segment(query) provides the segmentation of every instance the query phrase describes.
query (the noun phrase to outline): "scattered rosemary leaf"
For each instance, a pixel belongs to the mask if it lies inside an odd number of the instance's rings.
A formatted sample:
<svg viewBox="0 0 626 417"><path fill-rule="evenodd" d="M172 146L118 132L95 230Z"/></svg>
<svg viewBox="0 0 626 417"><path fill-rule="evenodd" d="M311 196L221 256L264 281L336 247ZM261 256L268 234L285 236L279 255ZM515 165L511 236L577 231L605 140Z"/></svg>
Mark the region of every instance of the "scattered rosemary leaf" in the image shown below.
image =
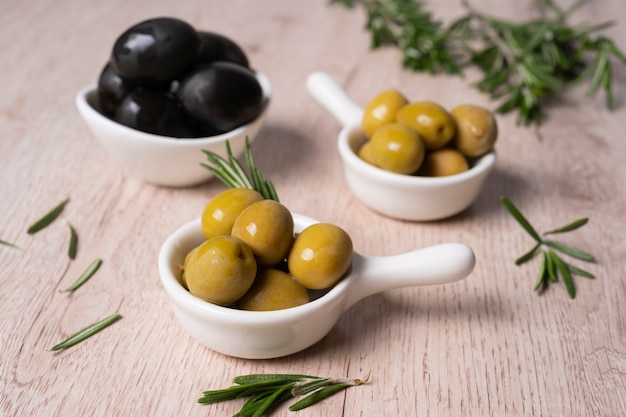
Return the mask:
<svg viewBox="0 0 626 417"><path fill-rule="evenodd" d="M0 244L16 249L21 249L20 247L13 243L0 239Z"/></svg>
<svg viewBox="0 0 626 417"><path fill-rule="evenodd" d="M102 263L102 259L96 259L87 268L76 281L76 282L61 292L72 292L76 290L80 287L92 277L99 268Z"/></svg>
<svg viewBox="0 0 626 417"><path fill-rule="evenodd" d="M84 328L78 332L72 335L63 341L50 348L51 351L64 350L81 342L94 335L123 317L118 313L116 313L103 319Z"/></svg>
<svg viewBox="0 0 626 417"><path fill-rule="evenodd" d="M34 234L43 229L52 223L62 212L64 208L69 201L69 197L56 206L49 212L29 227L27 231L28 234Z"/></svg>
<svg viewBox="0 0 626 417"><path fill-rule="evenodd" d="M68 257L73 260L75 259L77 252L78 236L73 226L68 222L67 224L69 228L70 232L70 241L68 249Z"/></svg>

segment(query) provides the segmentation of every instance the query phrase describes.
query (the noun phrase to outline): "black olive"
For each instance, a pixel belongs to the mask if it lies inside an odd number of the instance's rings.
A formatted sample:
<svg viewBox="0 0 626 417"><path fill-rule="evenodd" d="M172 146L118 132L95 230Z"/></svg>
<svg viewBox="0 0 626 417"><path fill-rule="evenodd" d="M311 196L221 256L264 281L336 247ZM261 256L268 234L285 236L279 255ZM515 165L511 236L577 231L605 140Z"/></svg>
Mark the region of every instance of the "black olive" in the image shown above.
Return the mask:
<svg viewBox="0 0 626 417"><path fill-rule="evenodd" d="M201 122L214 126L221 130L228 131L251 121L261 114L263 107L263 91L253 71L240 65L228 62L214 62L214 63L194 69L182 80L176 94L183 108L192 116Z"/></svg>
<svg viewBox="0 0 626 417"><path fill-rule="evenodd" d="M114 44L110 61L113 71L126 81L146 85L151 85L168 83L189 69L196 59L199 45L199 38L195 29L187 23L175 18L162 17L143 21L131 27L118 37Z"/></svg>
<svg viewBox="0 0 626 417"><path fill-rule="evenodd" d="M197 136L192 127L184 112L177 104L174 98L167 93L155 90L151 90L137 89L127 95L117 108L115 117L115 121L128 127L150 133L171 137L188 138Z"/></svg>
<svg viewBox="0 0 626 417"><path fill-rule="evenodd" d="M114 117L118 105L126 96L130 92L135 89L135 85L125 81L114 72L112 70L108 62L103 69L98 80L98 86L97 90L100 107L105 116Z"/></svg>
<svg viewBox="0 0 626 417"><path fill-rule="evenodd" d="M199 63L210 63L216 61L226 61L236 63L249 68L249 62L245 54L238 44L228 37L212 32L202 31L198 31L198 35L200 40L200 44L197 61Z"/></svg>

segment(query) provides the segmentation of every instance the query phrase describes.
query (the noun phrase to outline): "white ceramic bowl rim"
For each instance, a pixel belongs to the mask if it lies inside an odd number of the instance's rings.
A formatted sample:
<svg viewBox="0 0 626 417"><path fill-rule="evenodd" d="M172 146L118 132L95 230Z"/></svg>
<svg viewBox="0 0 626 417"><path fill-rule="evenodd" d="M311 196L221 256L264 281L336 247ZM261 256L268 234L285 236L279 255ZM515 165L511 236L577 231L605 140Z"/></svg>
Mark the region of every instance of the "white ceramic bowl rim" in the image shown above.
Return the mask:
<svg viewBox="0 0 626 417"><path fill-rule="evenodd" d="M116 122L104 115L99 110L99 106L94 102L96 97L97 84L92 84L81 89L77 95L77 103L87 111L101 118L112 129L122 132L126 135L132 135L135 140L143 141L147 143L156 142L166 146L179 147L195 147L201 144L209 144L215 142L220 142L239 135L243 133L267 110L272 94L272 90L270 81L264 73L256 71L255 75L261 86L263 93L263 105L261 113L257 118L249 122L230 131L217 135L207 137L191 138L186 138L168 137L141 131L125 126Z"/></svg>
<svg viewBox="0 0 626 417"><path fill-rule="evenodd" d="M181 303L186 303L198 313L203 314L208 320L216 320L220 316L234 324L252 324L260 326L273 326L285 322L291 322L306 318L319 309L321 304L327 304L334 299L341 298L346 289L351 285L354 276L349 270L347 276L321 297L300 306L280 310L268 311L248 311L217 305L203 300L193 295L183 287L178 277L171 273L171 268L169 255L173 247L185 236L195 229L199 229L201 220L198 219L185 225L170 235L163 245L159 259L162 283L171 295L178 298ZM309 225L318 222L306 216L293 213L298 219L296 225Z"/></svg>
<svg viewBox="0 0 626 417"><path fill-rule="evenodd" d="M338 146L339 151L343 158L348 163L356 170L362 174L402 186L436 187L465 181L480 175L486 170L490 169L495 162L496 154L492 151L476 159L471 167L466 171L458 174L442 177L422 177L415 175L406 175L390 172L374 166L364 161L354 152L349 143L351 135L356 133L361 134L362 131L359 125L343 127L339 136Z"/></svg>

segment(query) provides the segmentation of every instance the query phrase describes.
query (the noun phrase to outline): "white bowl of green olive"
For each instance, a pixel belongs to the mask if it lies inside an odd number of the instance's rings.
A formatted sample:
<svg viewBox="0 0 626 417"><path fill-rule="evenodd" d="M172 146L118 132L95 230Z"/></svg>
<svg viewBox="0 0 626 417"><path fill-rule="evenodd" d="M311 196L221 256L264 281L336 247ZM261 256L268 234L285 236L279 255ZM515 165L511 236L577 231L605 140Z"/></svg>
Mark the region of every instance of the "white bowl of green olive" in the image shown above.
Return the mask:
<svg viewBox="0 0 626 417"><path fill-rule="evenodd" d="M166 239L159 252L158 265L161 282L169 298L176 317L187 333L202 345L225 355L249 359L264 359L281 357L299 352L317 343L334 327L341 314L363 298L389 289L413 286L446 284L463 279L472 272L475 262L474 253L468 246L458 243L445 243L398 255L381 257L365 256L353 252L350 266L346 273L337 284L328 290L311 292L309 302L293 307L269 311L249 311L208 302L192 294L183 284L181 270L189 253L205 241L200 218L181 227ZM295 234L300 233L308 227L319 222L306 216L292 213Z"/></svg>
<svg viewBox="0 0 626 417"><path fill-rule="evenodd" d="M110 58L104 65L97 82L80 90L75 101L80 114L96 139L127 172L149 183L172 187L183 187L197 185L212 178L212 174L200 165L205 159L203 149L224 154L224 144L228 139L235 154L241 154L246 137L252 142L263 125L272 93L270 82L264 74L251 68L244 52L234 41L220 34L197 30L182 20L168 17L160 17L140 22L130 27L115 40Z"/></svg>
<svg viewBox="0 0 626 417"><path fill-rule="evenodd" d="M498 132L494 117L483 109L479 109L481 117L486 115L489 137L483 134L479 140L475 140L471 131L476 126L470 126L466 135L456 134L465 141L459 140L458 147L470 148L467 153L476 153L475 157L465 156L448 144L435 150L430 150L425 147L426 140L420 140L421 146L407 151L389 152L408 136L412 144L416 133L397 122L396 116L377 132L369 135L364 132L373 117L353 101L334 79L325 73L315 72L307 80L307 87L312 96L336 118L343 126L338 136L338 149L343 165L346 182L354 195L364 204L376 212L392 218L411 221L430 221L448 218L465 210L474 202L496 161L496 154L492 147ZM391 103L373 110L376 119L376 112L394 106L412 111L406 100L398 93L393 91ZM377 143L379 151L391 153L394 158L385 160L386 154L382 154L376 162L364 152L364 144ZM450 118L450 125L460 131L464 127ZM439 107L430 103L424 103L443 113ZM469 106L459 106L459 112L466 111ZM395 140L384 142L389 136ZM397 154L403 158L397 163ZM374 137L377 133L379 141L375 142Z"/></svg>

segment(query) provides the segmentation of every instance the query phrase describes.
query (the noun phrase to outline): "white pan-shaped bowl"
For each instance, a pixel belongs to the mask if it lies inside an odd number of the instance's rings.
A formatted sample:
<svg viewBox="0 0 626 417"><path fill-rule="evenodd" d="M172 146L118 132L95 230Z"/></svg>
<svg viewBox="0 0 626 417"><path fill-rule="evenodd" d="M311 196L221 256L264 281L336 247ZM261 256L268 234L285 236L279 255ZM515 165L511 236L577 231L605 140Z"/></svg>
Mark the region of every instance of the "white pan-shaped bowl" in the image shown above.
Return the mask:
<svg viewBox="0 0 626 417"><path fill-rule="evenodd" d="M477 197L486 178L493 168L496 158L495 152L491 152L476 160L468 171L455 175L444 177L424 177L392 173L376 167L358 157L357 152L366 139L361 128L363 111L329 75L316 71L307 78L307 87L311 95L339 121L343 127L338 135L338 150L343 163L345 178L353 194L364 204L375 211L391 218L414 221L427 221L443 219L459 213L469 207Z"/></svg>
<svg viewBox="0 0 626 417"><path fill-rule="evenodd" d="M437 245L395 256L378 257L364 256L354 252L351 268L345 277L327 293L312 294L313 301L297 307L273 311L254 312L219 306L202 300L189 293L181 284L179 266L183 264L185 256L191 249L204 241L200 218L183 226L172 234L163 244L159 255L158 264L161 282L169 297L176 316L183 327L194 339L211 349L229 356L252 359L276 358L301 351L321 340L333 327L342 313L364 297L383 291L396 288L450 283L464 278L470 274L475 264L475 258L472 250L463 244L451 243ZM293 214L296 234L317 221L302 215Z"/></svg>

